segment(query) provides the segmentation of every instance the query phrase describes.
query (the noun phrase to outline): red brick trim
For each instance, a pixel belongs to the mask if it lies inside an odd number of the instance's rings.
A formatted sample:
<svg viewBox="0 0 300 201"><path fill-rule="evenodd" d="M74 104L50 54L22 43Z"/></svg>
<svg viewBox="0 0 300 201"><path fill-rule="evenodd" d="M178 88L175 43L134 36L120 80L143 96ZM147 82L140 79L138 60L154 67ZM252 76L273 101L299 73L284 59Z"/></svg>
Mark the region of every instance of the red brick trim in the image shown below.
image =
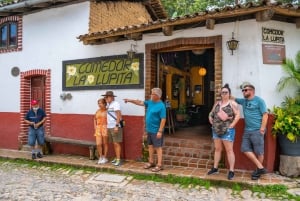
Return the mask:
<svg viewBox="0 0 300 201"><path fill-rule="evenodd" d="M44 109L47 115L45 125L45 134L50 134L51 122L51 71L50 69L46 70L37 69L35 70L30 70L25 72L21 72L20 75L20 129L20 133L18 137L20 146L21 145L26 144L28 141L28 133L27 135L28 125L24 122L24 118L27 112L30 108L30 98L31 92L30 94L31 87L30 78L33 76L45 76L45 107Z"/></svg>

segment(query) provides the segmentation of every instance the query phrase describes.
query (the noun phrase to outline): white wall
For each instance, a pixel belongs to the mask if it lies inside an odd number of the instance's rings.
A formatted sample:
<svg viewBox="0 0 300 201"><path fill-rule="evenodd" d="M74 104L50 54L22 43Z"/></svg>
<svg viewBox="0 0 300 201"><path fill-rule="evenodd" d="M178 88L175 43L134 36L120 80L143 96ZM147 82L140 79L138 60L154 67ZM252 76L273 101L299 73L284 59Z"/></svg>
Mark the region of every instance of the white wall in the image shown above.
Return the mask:
<svg viewBox="0 0 300 201"><path fill-rule="evenodd" d="M23 21L23 50L19 52L0 54L0 78L2 99L0 99L0 112L20 112L19 103L20 77L13 77L10 72L12 67L17 66L24 72L33 69L51 69L51 105L53 113L74 114L93 114L97 108L97 100L107 90L91 90L69 91L73 96L72 100L61 101L60 96L62 92L62 61L67 60L90 58L96 57L126 54L126 52L134 41L126 41L101 45L85 45L77 39L77 36L88 33L89 13L89 2L84 2L79 4L47 10L40 12L24 16ZM280 104L284 95L275 91L276 85L281 76L281 70L280 65L266 65L262 63L261 36L261 27L273 28L284 30L286 53L287 57L294 58L300 46L300 29L296 29L294 24L289 24L280 22L270 21L262 23L258 23L254 20L249 20L236 23L216 24L214 30L208 30L204 27L185 30L174 31L173 36L165 36L161 33L153 33L144 35L143 40L137 42L137 51L141 53L145 52L145 44L164 41L184 37L203 37L219 35L223 35L223 83L227 83L231 86L233 95L237 97L243 96L239 87L242 82L247 81L251 82L257 87L256 94L265 99L268 107L271 108L275 105ZM133 98L143 100L145 94L144 89L120 89L114 91L117 96L115 99L121 103L123 114L130 115L144 115L144 107L126 104L121 100L124 98ZM238 50L232 56L226 48L226 41L230 39L233 31L235 32L235 38L240 41Z"/></svg>

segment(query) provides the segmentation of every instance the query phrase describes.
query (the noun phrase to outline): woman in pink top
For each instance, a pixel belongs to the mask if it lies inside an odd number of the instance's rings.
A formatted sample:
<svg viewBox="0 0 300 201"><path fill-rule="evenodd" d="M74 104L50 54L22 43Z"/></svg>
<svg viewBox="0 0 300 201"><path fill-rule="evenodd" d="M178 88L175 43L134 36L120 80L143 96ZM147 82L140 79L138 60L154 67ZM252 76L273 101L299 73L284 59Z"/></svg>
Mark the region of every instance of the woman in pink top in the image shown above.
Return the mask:
<svg viewBox="0 0 300 201"><path fill-rule="evenodd" d="M94 126L95 132L94 136L96 137L96 143L99 156L98 164L103 164L107 162L108 162L107 156L108 148L108 143L107 124L107 111L106 106L107 104L105 99L103 98L101 99L99 99L98 102L99 109L96 111L94 121ZM103 150L102 148L103 145Z"/></svg>

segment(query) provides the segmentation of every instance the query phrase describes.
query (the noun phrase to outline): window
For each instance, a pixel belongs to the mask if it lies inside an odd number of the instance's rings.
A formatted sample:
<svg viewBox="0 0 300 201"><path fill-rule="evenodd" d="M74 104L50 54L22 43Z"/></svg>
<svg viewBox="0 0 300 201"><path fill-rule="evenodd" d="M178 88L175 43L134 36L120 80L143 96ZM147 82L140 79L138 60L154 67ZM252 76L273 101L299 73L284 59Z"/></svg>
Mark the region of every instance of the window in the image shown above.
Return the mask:
<svg viewBox="0 0 300 201"><path fill-rule="evenodd" d="M7 22L9 23L2 24L0 28L0 48L7 48L7 49L11 48L15 48L17 45L17 23L15 22Z"/></svg>
<svg viewBox="0 0 300 201"><path fill-rule="evenodd" d="M0 54L3 53L7 53L17 51L21 51L22 49L22 16L7 16L9 17L0 18Z"/></svg>

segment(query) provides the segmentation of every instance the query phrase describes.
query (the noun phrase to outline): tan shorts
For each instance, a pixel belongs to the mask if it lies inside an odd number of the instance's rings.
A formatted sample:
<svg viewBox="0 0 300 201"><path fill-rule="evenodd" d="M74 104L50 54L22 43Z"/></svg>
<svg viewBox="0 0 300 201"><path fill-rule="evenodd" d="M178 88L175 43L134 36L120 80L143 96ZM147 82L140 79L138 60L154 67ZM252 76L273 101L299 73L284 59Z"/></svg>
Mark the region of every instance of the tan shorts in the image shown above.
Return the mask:
<svg viewBox="0 0 300 201"><path fill-rule="evenodd" d="M110 143L117 142L119 143L123 141L123 130L122 128L118 128L118 133L116 133L114 132L114 128L108 128L108 133L109 141Z"/></svg>

